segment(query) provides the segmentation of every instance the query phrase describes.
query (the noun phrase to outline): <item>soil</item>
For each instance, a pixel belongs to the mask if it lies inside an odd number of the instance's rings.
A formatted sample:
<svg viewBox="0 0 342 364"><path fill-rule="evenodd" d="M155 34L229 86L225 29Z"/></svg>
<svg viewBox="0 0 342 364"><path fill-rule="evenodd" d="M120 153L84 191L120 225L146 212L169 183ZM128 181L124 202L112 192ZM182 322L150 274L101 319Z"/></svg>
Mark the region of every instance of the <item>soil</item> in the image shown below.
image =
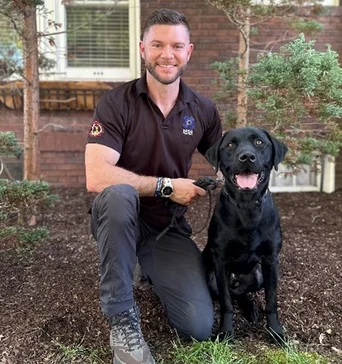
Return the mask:
<svg viewBox="0 0 342 364"><path fill-rule="evenodd" d="M100 309L98 294L99 269L96 243L90 233L88 209L94 196L81 189L59 189L54 191L60 198L51 209L38 218L38 226L46 226L50 231L49 237L32 250L20 250L8 241L0 243L0 303L1 307L0 324L0 364L83 363L110 363L111 354L108 345L109 329ZM292 341L302 350L315 351L329 357L329 363L342 363L342 310L341 299L342 277L342 190L330 194L316 193L276 193L274 197L280 213L284 238L280 261L279 292L279 313L281 321ZM169 325L158 299L151 288L146 290L136 289L135 295L141 310L144 335L157 359L169 363L171 343L177 339L177 335ZM237 309L235 324L237 341L245 350L254 350L257 345L268 345L263 313L260 323L252 327L244 321ZM187 214L195 232L204 227L208 219L209 201L207 196L192 206ZM206 244L206 230L193 237L201 249ZM77 357L71 348L77 349L80 355L82 347L90 349L84 356ZM256 298L262 310L263 296L261 292ZM217 195L216 191L212 195L213 204ZM95 353L101 360L95 359Z"/></svg>

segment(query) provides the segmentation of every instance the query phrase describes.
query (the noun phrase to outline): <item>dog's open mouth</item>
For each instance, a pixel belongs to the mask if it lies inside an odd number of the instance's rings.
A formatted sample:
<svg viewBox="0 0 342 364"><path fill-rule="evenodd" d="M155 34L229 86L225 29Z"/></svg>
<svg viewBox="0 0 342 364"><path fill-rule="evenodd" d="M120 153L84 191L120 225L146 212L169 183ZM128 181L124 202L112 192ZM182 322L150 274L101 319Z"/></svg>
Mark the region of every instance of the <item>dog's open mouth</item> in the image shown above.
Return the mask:
<svg viewBox="0 0 342 364"><path fill-rule="evenodd" d="M264 174L262 173L258 174L250 172L245 172L240 174L234 175L233 180L237 187L241 189L253 189L257 188L259 183L264 179Z"/></svg>

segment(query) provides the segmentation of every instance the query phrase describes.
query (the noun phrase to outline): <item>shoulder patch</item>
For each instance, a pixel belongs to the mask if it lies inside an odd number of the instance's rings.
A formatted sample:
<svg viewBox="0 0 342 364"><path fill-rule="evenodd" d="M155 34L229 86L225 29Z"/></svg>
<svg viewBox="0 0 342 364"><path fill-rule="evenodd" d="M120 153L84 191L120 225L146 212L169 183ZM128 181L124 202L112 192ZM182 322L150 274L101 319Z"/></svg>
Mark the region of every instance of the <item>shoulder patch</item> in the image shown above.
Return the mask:
<svg viewBox="0 0 342 364"><path fill-rule="evenodd" d="M104 128L102 124L98 121L94 120L90 128L88 135L91 137L98 137L104 134Z"/></svg>

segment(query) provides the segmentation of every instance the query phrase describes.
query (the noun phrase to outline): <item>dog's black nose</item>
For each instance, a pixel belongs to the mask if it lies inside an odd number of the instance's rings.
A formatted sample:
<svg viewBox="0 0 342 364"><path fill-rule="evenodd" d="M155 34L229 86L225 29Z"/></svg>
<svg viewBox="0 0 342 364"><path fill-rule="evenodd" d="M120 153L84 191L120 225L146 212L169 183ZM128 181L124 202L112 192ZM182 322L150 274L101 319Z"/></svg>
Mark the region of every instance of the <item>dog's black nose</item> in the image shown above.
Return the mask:
<svg viewBox="0 0 342 364"><path fill-rule="evenodd" d="M255 154L247 152L242 154L239 157L239 161L243 163L248 161L253 163L254 161L255 163L256 158Z"/></svg>

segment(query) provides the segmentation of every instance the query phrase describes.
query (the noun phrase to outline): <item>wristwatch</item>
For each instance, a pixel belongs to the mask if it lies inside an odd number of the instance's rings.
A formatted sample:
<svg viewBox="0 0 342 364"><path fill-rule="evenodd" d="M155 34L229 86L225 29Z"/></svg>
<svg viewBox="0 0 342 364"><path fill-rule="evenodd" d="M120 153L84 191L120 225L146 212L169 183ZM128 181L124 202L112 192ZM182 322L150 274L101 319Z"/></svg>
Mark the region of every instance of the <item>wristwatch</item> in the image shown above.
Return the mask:
<svg viewBox="0 0 342 364"><path fill-rule="evenodd" d="M173 192L174 192L172 183L170 178L163 178L161 190L161 197L168 198L172 196Z"/></svg>

